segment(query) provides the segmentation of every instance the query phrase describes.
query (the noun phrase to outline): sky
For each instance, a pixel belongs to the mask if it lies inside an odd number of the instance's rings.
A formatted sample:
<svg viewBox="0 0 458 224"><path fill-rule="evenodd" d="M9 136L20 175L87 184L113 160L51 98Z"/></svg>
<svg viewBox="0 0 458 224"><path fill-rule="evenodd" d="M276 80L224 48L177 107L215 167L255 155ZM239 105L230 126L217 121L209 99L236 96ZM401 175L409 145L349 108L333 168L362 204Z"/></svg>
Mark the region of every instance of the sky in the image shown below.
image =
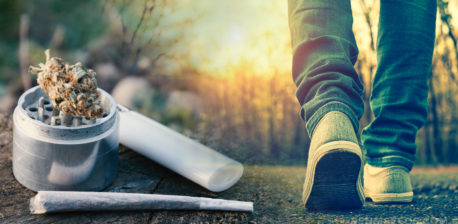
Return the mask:
<svg viewBox="0 0 458 224"><path fill-rule="evenodd" d="M168 30L164 35L171 37L181 34L183 39L170 50L186 55L190 61L191 65L198 67L204 72L212 73L216 75L224 75L231 68L235 67L242 62L251 64L256 73L270 74L274 68L280 71L289 71L291 58L290 40L287 16L287 6L286 1L263 1L259 0L241 1L209 0L191 1L180 1L180 7L176 8L163 19L164 28L186 18L198 17L197 20L177 30Z"/></svg>
<svg viewBox="0 0 458 224"><path fill-rule="evenodd" d="M206 3L199 1L200 4L205 4L206 10L203 18L196 23L192 29L192 34L188 37L193 39L193 44L197 45L204 53L197 51L193 58L199 64L199 58L204 57L208 62L208 70L223 70L228 65L235 64L240 60L246 60L256 68L256 72L263 73L269 73L270 69L288 70L290 66L289 63L291 57L285 55L290 55L289 32L287 20L287 6L284 1L226 1L222 0L212 1L211 0Z"/></svg>

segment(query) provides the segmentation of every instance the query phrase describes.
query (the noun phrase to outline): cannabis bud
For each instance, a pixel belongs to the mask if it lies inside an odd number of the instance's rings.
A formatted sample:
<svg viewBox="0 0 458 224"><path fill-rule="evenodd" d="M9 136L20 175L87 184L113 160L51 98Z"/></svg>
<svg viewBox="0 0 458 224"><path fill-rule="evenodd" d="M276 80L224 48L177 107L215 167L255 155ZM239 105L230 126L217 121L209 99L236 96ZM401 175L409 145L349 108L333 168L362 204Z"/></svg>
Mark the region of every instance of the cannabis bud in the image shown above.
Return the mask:
<svg viewBox="0 0 458 224"><path fill-rule="evenodd" d="M42 89L47 93L55 108L67 114L71 114L75 116L85 116L89 118L93 118L102 117L103 109L100 104L101 102L97 88L97 83L95 77L96 73L92 69L83 70L81 63L70 65L60 58L56 57L50 57L50 53L49 49L45 51L46 59L45 64L41 63L40 62L39 67L30 66L29 71L30 73L38 75L37 81Z"/></svg>

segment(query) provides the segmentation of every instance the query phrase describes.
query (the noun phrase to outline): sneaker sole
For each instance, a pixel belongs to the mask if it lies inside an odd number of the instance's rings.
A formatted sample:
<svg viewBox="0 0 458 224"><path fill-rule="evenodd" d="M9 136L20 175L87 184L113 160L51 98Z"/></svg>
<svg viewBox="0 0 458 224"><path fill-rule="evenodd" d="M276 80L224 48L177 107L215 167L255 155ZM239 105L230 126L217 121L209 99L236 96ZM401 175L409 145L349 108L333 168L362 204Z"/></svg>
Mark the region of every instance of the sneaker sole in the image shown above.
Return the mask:
<svg viewBox="0 0 458 224"><path fill-rule="evenodd" d="M404 193L389 193L377 194L365 193L367 198L371 199L374 203L408 203L412 202L413 198L413 192L406 192Z"/></svg>
<svg viewBox="0 0 458 224"><path fill-rule="evenodd" d="M318 148L311 159L312 164L308 165L304 185L303 200L306 208L317 210L353 209L362 207L365 201L365 198L361 182L360 174L363 165L362 158L362 153L360 147L355 143L347 141L334 141L323 145Z"/></svg>

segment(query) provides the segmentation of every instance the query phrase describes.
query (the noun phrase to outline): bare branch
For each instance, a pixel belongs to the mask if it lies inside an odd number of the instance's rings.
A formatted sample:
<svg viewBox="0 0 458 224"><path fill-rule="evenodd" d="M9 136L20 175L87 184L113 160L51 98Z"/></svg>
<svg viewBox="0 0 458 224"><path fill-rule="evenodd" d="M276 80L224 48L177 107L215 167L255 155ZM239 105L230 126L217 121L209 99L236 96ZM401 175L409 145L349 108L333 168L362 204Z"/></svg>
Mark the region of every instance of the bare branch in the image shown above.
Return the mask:
<svg viewBox="0 0 458 224"><path fill-rule="evenodd" d="M452 16L449 12L448 7L448 1L440 0L438 0L438 5L440 16L442 22L448 29L448 35L451 40L452 40L455 52L455 56L457 61L458 59L458 45L456 37L454 35L453 31L453 27L450 21L451 21ZM452 80L456 80L453 71L450 72Z"/></svg>
<svg viewBox="0 0 458 224"><path fill-rule="evenodd" d="M147 14L148 9L150 13L154 7L154 6L150 8L147 8L147 0L145 0L143 9L142 14L137 24L130 41L129 44L130 45L132 45L137 34L137 33L141 26L144 20L145 16L146 12Z"/></svg>

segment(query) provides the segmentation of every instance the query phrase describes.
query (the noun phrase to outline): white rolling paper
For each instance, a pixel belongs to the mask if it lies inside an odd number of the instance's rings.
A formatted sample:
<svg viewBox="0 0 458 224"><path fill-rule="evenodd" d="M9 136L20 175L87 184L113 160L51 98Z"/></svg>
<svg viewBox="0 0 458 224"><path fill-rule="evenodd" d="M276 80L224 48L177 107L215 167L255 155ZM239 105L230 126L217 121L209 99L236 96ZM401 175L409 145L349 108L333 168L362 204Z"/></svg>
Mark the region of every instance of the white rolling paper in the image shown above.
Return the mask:
<svg viewBox="0 0 458 224"><path fill-rule="evenodd" d="M231 187L239 180L243 173L243 167L240 163L229 158L185 136L178 133L159 123L136 112L129 110L122 106L118 106L120 117L120 143L166 167L185 177L211 191L216 192L221 192Z"/></svg>
<svg viewBox="0 0 458 224"><path fill-rule="evenodd" d="M82 192L60 191L39 191L34 197L30 199L30 210L31 214L41 214L58 212L93 211L108 211L131 210L207 210L228 211L253 212L253 203L249 202L208 198L170 195L150 194L124 193L100 192Z"/></svg>

